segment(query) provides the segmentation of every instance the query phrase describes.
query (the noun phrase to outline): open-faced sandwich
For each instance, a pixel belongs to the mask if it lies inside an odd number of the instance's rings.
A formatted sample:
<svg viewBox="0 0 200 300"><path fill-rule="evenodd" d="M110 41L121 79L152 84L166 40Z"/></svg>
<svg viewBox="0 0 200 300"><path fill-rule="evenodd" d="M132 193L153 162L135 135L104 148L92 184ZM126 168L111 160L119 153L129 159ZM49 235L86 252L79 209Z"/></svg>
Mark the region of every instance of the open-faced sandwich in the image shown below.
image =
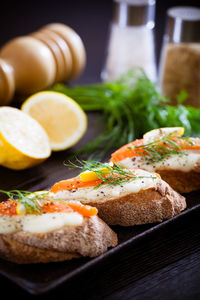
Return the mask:
<svg viewBox="0 0 200 300"><path fill-rule="evenodd" d="M50 194L45 192L30 195L26 192L15 191L7 193L13 198L0 203L0 257L7 260L20 264L35 263L43 263L68 260L78 257L87 256L94 257L103 254L109 247L113 247L117 245L117 236L97 215L97 209L93 207L83 205L80 203L72 201L68 202L57 199L53 199ZM17 199L12 196L18 196Z"/></svg>
<svg viewBox="0 0 200 300"><path fill-rule="evenodd" d="M185 198L173 190L167 183L162 180L158 174L149 172L139 169L126 169L114 164L110 164L88 161L81 165L83 172L78 176L74 178L60 181L54 184L51 190L55 197L68 201L73 200L77 200L84 204L93 206L97 208L100 216L106 223L113 225L129 226L133 225L158 222L171 218L185 209L186 205Z"/></svg>
<svg viewBox="0 0 200 300"><path fill-rule="evenodd" d="M111 157L111 161L132 169L133 168L141 168L148 171L159 173L162 179L168 183L172 188L181 193L186 193L200 189L200 139L192 137L183 137L184 128L180 127L174 127L170 128L161 128L150 131L143 135L143 139L136 140L122 147L113 153Z"/></svg>

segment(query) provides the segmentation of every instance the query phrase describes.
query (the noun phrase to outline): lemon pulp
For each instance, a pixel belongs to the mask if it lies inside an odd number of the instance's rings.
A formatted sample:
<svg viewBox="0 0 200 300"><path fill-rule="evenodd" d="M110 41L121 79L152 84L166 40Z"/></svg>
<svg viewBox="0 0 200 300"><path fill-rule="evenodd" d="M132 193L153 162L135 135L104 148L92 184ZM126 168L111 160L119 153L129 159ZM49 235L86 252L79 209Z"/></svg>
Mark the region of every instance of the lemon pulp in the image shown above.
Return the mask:
<svg viewBox="0 0 200 300"><path fill-rule="evenodd" d="M6 167L13 169L24 169L39 164L50 156L51 150L48 137L45 131L39 123L35 120L18 109L10 107L1 107L0 110L0 164Z"/></svg>
<svg viewBox="0 0 200 300"><path fill-rule="evenodd" d="M26 100L22 106L22 110L34 118L40 123L47 133L49 137L52 151L57 151L66 149L72 146L77 143L84 134L86 130L87 126L87 119L86 115L79 105L75 101L61 93L48 91L43 91L45 92L40 92L33 95Z"/></svg>

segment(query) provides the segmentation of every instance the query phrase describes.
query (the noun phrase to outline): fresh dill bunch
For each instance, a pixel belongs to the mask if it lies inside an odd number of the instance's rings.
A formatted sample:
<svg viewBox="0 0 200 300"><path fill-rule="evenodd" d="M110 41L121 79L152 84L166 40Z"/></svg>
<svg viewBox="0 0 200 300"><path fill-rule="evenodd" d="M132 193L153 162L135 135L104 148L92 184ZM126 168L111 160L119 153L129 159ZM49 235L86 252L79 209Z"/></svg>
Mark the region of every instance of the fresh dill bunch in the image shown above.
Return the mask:
<svg viewBox="0 0 200 300"><path fill-rule="evenodd" d="M149 143L141 145L132 146L128 147L128 149L132 149L137 153L141 153L145 160L149 163L154 163L162 161L168 158L173 155L186 155L185 151L184 151L178 143L173 138L178 138L179 140L181 139L185 141L190 145L194 145L193 141L191 139L190 141L188 137L179 137L173 136L169 134L159 139Z"/></svg>
<svg viewBox="0 0 200 300"><path fill-rule="evenodd" d="M35 194L34 197L30 197L30 196L33 192L26 191L22 190L9 190L11 191L0 190L0 192L1 194L5 194L8 198L18 203L20 203L24 206L27 213L32 214L37 213L41 214L42 213L41 208L40 200L45 200L47 197L47 192L38 194Z"/></svg>
<svg viewBox="0 0 200 300"><path fill-rule="evenodd" d="M120 79L112 82L68 87L63 84L57 84L51 89L65 94L71 97L81 106L83 110L88 112L93 111L100 112L101 116L101 123L104 127L102 132L93 140L89 142L84 146L76 151L73 155L78 156L85 154L92 160L102 160L109 152L133 141L134 139L142 137L144 133L156 128L180 126L184 127L186 135L195 136L200 135L200 108L185 106L181 103L187 96L182 92L179 96L179 103L175 106L171 106L170 101L158 92L156 85L152 83L141 68L134 68L122 75Z"/></svg>
<svg viewBox="0 0 200 300"><path fill-rule="evenodd" d="M129 169L119 163L115 164L110 164L97 161L91 161L79 160L77 159L78 164L74 164L76 163L70 161L64 165L71 169L80 169L83 171L81 172L89 171L94 172L97 176L102 182L94 188L97 188L102 185L105 184L114 185L119 185L123 183L125 183L131 180L135 180L145 178L151 178L155 179L158 177L152 176L147 176L137 175Z"/></svg>

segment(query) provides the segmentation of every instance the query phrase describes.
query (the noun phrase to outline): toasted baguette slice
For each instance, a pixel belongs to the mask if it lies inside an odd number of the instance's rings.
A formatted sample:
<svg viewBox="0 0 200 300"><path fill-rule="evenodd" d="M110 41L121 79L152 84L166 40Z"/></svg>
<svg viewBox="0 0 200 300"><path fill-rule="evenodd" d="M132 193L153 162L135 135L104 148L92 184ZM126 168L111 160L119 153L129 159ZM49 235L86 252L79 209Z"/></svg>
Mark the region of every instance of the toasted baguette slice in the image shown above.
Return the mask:
<svg viewBox="0 0 200 300"><path fill-rule="evenodd" d="M192 191L200 190L200 138L190 138L187 143L185 139L186 146L184 146L188 148L181 150L177 148L174 154L167 156L160 160L156 162L150 159L148 160L148 155L141 155L142 152L138 153L133 148L145 145L144 139L136 140L122 147L113 153L111 157L111 161L124 166L124 167L132 169L133 168L140 168L151 172L155 172L160 174L161 178L165 181L175 190L180 193L188 193Z"/></svg>
<svg viewBox="0 0 200 300"><path fill-rule="evenodd" d="M177 193L166 183L162 180L158 181L154 188L146 189L148 190L142 190L138 193L131 193L119 198L101 202L95 201L82 201L83 204L88 204L97 208L99 212L99 216L107 223L111 225L117 225L128 226L135 225L158 222L162 222L163 220L172 218L186 208L185 198Z"/></svg>
<svg viewBox="0 0 200 300"><path fill-rule="evenodd" d="M66 226L58 230L51 231L44 234L34 234L21 231L13 234L0 234L0 257L7 260L20 264L40 263L44 263L62 261L84 256L95 257L102 254L110 247L115 247L117 244L117 235L110 229L108 225L101 220L98 216L93 216L89 218L84 218L83 224L78 226Z"/></svg>
<svg viewBox="0 0 200 300"><path fill-rule="evenodd" d="M64 253L56 251L43 249L36 247L27 245L27 244L19 242L5 235L0 235L0 255L3 259L20 264L42 263L55 262L67 260L80 257L80 255L75 253Z"/></svg>
<svg viewBox="0 0 200 300"><path fill-rule="evenodd" d="M129 183L123 183L117 186L109 187L109 185L103 185L95 189L93 187L77 189L78 190L62 190L56 193L54 198L58 197L67 200L71 199L78 200L83 204L94 206L98 209L99 215L105 222L111 225L116 225L129 226L149 223L160 222L166 219L169 219L178 214L186 208L186 203L185 198L176 192L156 174L141 170L143 175L148 175L153 177L155 179L141 178ZM134 191L135 187L137 191Z"/></svg>
<svg viewBox="0 0 200 300"><path fill-rule="evenodd" d="M167 161L163 163L162 167L152 167L152 169L150 165L143 164L140 160L140 162L134 160L128 159L126 159L122 161L120 161L120 165L121 164L128 168L133 168L138 166L138 165L145 170L154 171L160 175L162 179L168 183L174 190L182 194L187 193L194 191L196 191L200 189L200 152L199 154L199 162L194 164L192 168L188 171L183 171L185 170L171 168L167 165ZM179 157L178 157L177 159L183 159ZM182 163L184 166L184 159Z"/></svg>
<svg viewBox="0 0 200 300"><path fill-rule="evenodd" d="M182 194L187 193L189 193L193 191L196 191L200 189L200 174L199 170L195 169L188 172L184 172L179 170L158 170L158 172L163 180L167 182L173 189Z"/></svg>

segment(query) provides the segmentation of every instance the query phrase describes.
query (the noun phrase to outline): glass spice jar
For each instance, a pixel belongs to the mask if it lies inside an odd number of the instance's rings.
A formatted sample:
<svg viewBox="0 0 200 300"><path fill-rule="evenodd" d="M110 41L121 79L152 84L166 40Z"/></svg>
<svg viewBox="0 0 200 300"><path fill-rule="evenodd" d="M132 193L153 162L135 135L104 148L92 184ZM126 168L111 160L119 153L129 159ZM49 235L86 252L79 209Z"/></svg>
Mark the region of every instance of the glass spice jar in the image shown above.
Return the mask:
<svg viewBox="0 0 200 300"><path fill-rule="evenodd" d="M159 66L159 86L162 93L171 100L171 104L177 104L177 97L180 92L185 91L189 98L183 103L198 107L200 106L200 9L193 7L172 7L167 12L167 21L160 61Z"/></svg>
<svg viewBox="0 0 200 300"><path fill-rule="evenodd" d="M110 81L118 79L122 73L126 72L133 67L137 66L143 68L148 77L153 81L156 81L156 65L155 58L154 35L155 0L114 0L114 12L113 19L111 24L106 56L106 62L101 75L103 81Z"/></svg>

